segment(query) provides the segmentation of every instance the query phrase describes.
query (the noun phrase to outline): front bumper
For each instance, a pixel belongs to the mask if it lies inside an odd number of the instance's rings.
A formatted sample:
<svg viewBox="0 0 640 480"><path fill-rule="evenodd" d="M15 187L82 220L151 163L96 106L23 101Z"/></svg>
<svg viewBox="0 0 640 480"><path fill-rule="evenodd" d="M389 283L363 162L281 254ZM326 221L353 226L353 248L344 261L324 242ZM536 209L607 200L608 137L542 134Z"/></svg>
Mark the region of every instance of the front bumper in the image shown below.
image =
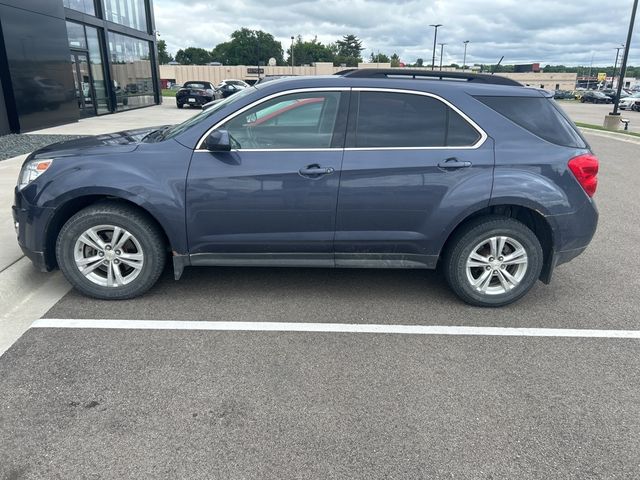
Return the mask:
<svg viewBox="0 0 640 480"><path fill-rule="evenodd" d="M34 206L27 202L21 191L16 188L14 196L14 204L12 207L12 213L14 224L16 227L17 239L19 246L25 255L31 260L35 267L41 271L51 271L55 266L55 262L52 250L46 240L46 232L54 213L53 209Z"/></svg>

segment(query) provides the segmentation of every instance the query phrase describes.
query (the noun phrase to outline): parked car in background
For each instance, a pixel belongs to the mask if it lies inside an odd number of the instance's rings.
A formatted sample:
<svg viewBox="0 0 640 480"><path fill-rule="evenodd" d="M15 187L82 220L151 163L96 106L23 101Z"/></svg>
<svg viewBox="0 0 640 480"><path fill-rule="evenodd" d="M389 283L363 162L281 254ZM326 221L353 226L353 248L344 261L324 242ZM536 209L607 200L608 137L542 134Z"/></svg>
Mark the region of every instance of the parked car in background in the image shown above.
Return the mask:
<svg viewBox="0 0 640 480"><path fill-rule="evenodd" d="M229 80L225 80L216 86L216 89L219 95L219 98L226 98L237 93L250 86L247 83L240 80L235 80L231 79Z"/></svg>
<svg viewBox="0 0 640 480"><path fill-rule="evenodd" d="M176 103L178 108L182 108L186 105L191 106L196 106L201 107L215 98L216 90L211 82L203 81L189 81L184 84L182 88L177 91L176 96Z"/></svg>
<svg viewBox="0 0 640 480"><path fill-rule="evenodd" d="M620 100L619 104L619 108L623 110L627 110L640 111L640 92L636 92Z"/></svg>
<svg viewBox="0 0 640 480"><path fill-rule="evenodd" d="M598 161L581 134L548 93L499 76L389 69L362 69L329 76L282 79L242 90L181 124L68 141L43 148L26 157L15 190L13 217L22 251L43 271L59 267L73 286L86 295L104 299L125 299L141 295L155 284L170 260L177 280L186 266L298 266L361 268L440 268L453 292L472 305L491 307L506 305L524 296L538 280L549 283L555 268L583 253L595 233L598 215L593 198L597 185Z"/></svg>
<svg viewBox="0 0 640 480"><path fill-rule="evenodd" d="M596 103L600 104L607 103L612 103L612 99L610 97L599 91L594 91L590 90L583 93L580 99L580 103Z"/></svg>
<svg viewBox="0 0 640 480"><path fill-rule="evenodd" d="M615 89L605 89L601 90L601 92L610 98L612 102L616 102L615 101L617 97L617 90ZM628 97L629 95L623 88L621 91L620 98L622 99Z"/></svg>
<svg viewBox="0 0 640 480"><path fill-rule="evenodd" d="M574 99L574 93L570 91L564 90L555 90L553 93L553 98L556 99Z"/></svg>

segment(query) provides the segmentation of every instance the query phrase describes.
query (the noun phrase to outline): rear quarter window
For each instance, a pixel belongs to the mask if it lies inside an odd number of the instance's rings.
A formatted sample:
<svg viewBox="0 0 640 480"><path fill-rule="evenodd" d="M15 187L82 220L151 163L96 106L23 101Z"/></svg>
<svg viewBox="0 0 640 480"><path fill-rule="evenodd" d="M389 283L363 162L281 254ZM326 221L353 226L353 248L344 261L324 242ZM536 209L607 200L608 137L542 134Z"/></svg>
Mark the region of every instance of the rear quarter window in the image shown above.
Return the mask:
<svg viewBox="0 0 640 480"><path fill-rule="evenodd" d="M578 148L586 148L587 145L575 126L563 113L552 98L541 97L477 96L475 98L492 109L528 131L541 138L557 145Z"/></svg>

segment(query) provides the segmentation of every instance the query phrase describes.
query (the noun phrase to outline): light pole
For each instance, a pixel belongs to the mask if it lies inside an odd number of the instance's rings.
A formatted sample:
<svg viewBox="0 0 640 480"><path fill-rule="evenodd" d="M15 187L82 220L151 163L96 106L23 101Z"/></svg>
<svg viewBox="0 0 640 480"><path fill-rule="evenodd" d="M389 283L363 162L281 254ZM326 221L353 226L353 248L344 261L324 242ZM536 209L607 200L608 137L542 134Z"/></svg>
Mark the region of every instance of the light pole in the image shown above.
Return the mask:
<svg viewBox="0 0 640 480"><path fill-rule="evenodd" d="M470 42L469 40L465 40L464 42L463 40L464 47L463 66L463 72L466 71L466 60L467 46Z"/></svg>
<svg viewBox="0 0 640 480"><path fill-rule="evenodd" d="M439 43L437 44L441 46L440 56L439 69L441 72L442 70L443 52L443 49L446 44L447 43Z"/></svg>
<svg viewBox="0 0 640 480"><path fill-rule="evenodd" d="M614 65L613 73L612 78L612 83L611 88L614 88L615 79L616 75L617 64L618 62L619 52L623 47L624 49L624 44L620 44L622 45L620 47L616 47L616 57Z"/></svg>
<svg viewBox="0 0 640 480"><path fill-rule="evenodd" d="M291 74L294 75L294 36L291 36Z"/></svg>
<svg viewBox="0 0 640 480"><path fill-rule="evenodd" d="M442 26L442 24L431 24L430 26L434 27L434 35L433 50L432 61L431 70L435 70L435 54L436 50L437 34L438 28Z"/></svg>
<svg viewBox="0 0 640 480"><path fill-rule="evenodd" d="M616 129L619 124L618 120L619 112L618 112L620 97L626 71L629 52L632 39L634 25L638 4L638 0L634 0L629 26L627 38L625 45L620 71L619 81L618 82L614 105L614 111L605 117L604 126L608 128L612 128Z"/></svg>

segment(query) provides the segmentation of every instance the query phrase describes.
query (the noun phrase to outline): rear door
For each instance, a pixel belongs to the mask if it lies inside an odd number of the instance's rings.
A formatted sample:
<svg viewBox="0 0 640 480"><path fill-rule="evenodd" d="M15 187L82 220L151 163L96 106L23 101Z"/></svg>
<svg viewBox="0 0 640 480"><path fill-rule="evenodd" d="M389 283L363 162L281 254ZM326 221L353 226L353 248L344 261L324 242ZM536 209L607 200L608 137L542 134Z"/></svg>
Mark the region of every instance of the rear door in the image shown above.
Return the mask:
<svg viewBox="0 0 640 480"><path fill-rule="evenodd" d="M347 140L341 174L335 245L337 266L433 267L436 263L446 230L458 218L464 217L466 213L488 205L491 192L494 161L493 142L481 129L457 108L443 99L425 92L371 88L352 91Z"/></svg>

